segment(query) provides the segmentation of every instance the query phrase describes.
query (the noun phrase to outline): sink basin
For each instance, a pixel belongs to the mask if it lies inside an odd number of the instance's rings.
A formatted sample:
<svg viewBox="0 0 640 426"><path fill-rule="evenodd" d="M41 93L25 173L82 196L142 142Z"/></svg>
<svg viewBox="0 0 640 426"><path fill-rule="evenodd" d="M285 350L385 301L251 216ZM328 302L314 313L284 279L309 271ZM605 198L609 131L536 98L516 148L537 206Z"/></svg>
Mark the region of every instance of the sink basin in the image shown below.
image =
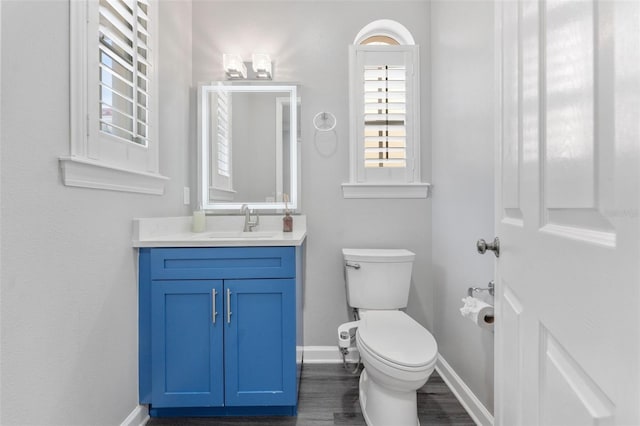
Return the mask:
<svg viewBox="0 0 640 426"><path fill-rule="evenodd" d="M255 231L251 232L231 231L214 231L195 238L219 239L224 240L234 240L257 239L270 239L276 237L279 233L275 231Z"/></svg>

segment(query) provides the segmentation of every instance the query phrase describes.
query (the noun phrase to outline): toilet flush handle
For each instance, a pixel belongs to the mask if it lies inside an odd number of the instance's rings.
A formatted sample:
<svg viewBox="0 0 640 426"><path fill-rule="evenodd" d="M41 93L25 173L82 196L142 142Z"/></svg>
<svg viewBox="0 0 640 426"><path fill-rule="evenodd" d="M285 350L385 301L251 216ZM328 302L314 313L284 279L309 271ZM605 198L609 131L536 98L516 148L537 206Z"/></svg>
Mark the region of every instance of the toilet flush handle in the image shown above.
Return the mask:
<svg viewBox="0 0 640 426"><path fill-rule="evenodd" d="M345 264L346 267L350 267L356 269L356 270L360 269L361 265L357 263L347 262Z"/></svg>

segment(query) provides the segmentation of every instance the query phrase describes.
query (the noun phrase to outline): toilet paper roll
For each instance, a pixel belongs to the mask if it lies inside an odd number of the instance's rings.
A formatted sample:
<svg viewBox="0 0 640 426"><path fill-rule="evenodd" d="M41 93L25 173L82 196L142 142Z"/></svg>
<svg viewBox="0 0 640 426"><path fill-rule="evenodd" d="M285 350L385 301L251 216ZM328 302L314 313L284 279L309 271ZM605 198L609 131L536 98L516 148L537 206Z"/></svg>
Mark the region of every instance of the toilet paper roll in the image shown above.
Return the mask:
<svg viewBox="0 0 640 426"><path fill-rule="evenodd" d="M462 316L470 320L479 327L487 329L493 329L494 323L494 307L480 300L473 297L467 297L462 299L464 306L460 310Z"/></svg>

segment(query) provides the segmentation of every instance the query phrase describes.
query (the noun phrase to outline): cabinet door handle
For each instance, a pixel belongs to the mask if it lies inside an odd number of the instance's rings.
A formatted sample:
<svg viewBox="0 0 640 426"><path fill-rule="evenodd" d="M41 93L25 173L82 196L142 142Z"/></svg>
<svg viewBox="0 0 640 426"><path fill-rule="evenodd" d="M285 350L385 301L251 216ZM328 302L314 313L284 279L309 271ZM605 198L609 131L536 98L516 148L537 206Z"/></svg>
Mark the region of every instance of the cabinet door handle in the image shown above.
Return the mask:
<svg viewBox="0 0 640 426"><path fill-rule="evenodd" d="M216 317L218 313L217 314L216 307L216 302L217 292L214 288L213 290L212 295L212 323L215 324L216 322Z"/></svg>
<svg viewBox="0 0 640 426"><path fill-rule="evenodd" d="M230 289L227 289L227 323L230 323L231 319L231 313L232 315L231 308L231 293Z"/></svg>

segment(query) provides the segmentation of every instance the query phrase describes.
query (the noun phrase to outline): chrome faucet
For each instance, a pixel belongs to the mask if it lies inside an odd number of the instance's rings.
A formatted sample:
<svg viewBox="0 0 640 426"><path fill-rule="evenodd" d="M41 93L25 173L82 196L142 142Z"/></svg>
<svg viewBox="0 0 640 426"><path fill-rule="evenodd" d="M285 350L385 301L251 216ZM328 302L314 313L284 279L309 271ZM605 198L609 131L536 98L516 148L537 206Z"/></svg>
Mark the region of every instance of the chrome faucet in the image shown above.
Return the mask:
<svg viewBox="0 0 640 426"><path fill-rule="evenodd" d="M244 223L243 232L252 232L254 228L259 225L259 216L256 212L254 221L251 217L251 212L247 204L243 204L241 207L241 212L245 217Z"/></svg>

